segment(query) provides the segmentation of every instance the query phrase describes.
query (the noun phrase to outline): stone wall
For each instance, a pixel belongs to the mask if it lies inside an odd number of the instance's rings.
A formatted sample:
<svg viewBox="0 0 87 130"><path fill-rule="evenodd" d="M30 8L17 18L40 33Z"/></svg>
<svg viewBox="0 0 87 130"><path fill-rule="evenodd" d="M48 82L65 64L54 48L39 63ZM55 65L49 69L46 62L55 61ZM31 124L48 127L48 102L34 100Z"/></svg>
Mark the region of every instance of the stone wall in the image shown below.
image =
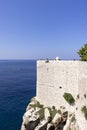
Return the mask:
<svg viewBox="0 0 87 130"><path fill-rule="evenodd" d="M87 62L79 62L79 68L77 69L79 69L78 84L78 90L79 98L76 103L76 105L78 109L76 112L78 123L81 128L81 130L86 130L87 128L87 120L85 120L84 115L81 110L84 105L87 106ZM82 125L83 124L85 125Z"/></svg>
<svg viewBox="0 0 87 130"><path fill-rule="evenodd" d="M48 62L50 63L47 63L43 60L39 60L41 61L37 61L37 90L36 97L40 102L46 106L55 106L58 108L61 106L65 106L67 110L75 111L77 120L81 130L86 130L87 128L87 120L85 120L84 115L81 110L82 106L86 105L87 106L87 62L77 61L65 61L53 60ZM73 106L68 104L63 97L63 95L65 92L70 93L72 94L75 100L75 105ZM79 94L79 99L78 97ZM84 96L85 94L86 96Z"/></svg>
<svg viewBox="0 0 87 130"><path fill-rule="evenodd" d="M43 104L47 106L48 105L52 106L53 105L57 106L55 107L63 106L61 105L66 104L67 107L69 107L68 103L67 103L63 97L63 95L65 92L69 92L70 93L76 98L78 94L78 74L79 76L78 66L79 62L77 61L55 61L51 60L53 61L49 61L49 63L45 63L45 61L37 61L37 97Z"/></svg>

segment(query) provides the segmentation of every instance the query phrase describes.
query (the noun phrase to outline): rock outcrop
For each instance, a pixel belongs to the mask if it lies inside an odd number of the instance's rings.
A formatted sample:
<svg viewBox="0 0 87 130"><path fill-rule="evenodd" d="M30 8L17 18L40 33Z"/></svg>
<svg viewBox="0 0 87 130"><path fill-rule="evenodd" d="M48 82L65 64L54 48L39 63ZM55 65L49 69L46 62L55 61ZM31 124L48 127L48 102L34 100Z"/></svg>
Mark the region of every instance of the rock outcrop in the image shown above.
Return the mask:
<svg viewBox="0 0 87 130"><path fill-rule="evenodd" d="M33 98L27 108L25 113L23 117L23 122L21 128L21 130L79 130L79 127L75 118L75 114L66 110L65 107L63 107L64 109L61 108L57 110L58 109L53 106L52 108L48 107L45 107L41 104L34 98Z"/></svg>

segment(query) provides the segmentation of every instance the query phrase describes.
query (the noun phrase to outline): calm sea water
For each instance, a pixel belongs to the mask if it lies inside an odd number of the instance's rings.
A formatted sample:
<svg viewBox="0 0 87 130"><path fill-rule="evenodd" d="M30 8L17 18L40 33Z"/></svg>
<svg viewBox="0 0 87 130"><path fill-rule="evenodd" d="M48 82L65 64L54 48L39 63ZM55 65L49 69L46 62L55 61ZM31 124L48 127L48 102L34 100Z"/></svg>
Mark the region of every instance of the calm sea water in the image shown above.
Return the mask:
<svg viewBox="0 0 87 130"><path fill-rule="evenodd" d="M34 95L35 97L36 89L35 91L36 83L36 61L34 60L0 60L0 130L20 130L21 125L22 121L22 117L30 100Z"/></svg>

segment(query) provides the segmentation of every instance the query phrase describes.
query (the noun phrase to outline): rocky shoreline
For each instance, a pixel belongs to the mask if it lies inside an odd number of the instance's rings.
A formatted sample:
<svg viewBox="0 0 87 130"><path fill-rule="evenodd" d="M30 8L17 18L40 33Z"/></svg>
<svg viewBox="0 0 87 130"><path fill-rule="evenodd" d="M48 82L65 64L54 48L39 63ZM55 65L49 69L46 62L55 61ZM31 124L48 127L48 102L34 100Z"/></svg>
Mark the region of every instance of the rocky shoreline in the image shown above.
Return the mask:
<svg viewBox="0 0 87 130"><path fill-rule="evenodd" d="M47 105L47 107L43 105L36 100L36 98L33 98L30 102L26 110L26 111L23 116L23 120L21 128L21 130L79 130L79 126L78 126L77 122L74 111L73 113L67 110L66 109L64 106L60 106L60 108L58 109L54 107L56 106L48 107Z"/></svg>

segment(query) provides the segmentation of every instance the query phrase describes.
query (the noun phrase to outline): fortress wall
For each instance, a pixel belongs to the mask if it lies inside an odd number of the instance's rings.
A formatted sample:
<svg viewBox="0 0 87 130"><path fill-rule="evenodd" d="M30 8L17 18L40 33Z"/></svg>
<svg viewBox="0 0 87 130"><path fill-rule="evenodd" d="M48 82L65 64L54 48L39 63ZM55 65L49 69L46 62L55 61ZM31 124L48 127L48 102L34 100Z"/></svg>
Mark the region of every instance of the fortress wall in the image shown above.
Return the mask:
<svg viewBox="0 0 87 130"><path fill-rule="evenodd" d="M52 93L54 90L54 70L53 63L49 64L50 63L45 63L45 61L40 61L42 62L38 61L37 66L37 97L40 101L42 103L46 105L50 104L52 99L50 96L54 97L53 93Z"/></svg>
<svg viewBox="0 0 87 130"><path fill-rule="evenodd" d="M84 102L83 105L86 104L87 106L87 62L79 62L79 78L78 76L79 81L78 88L79 86L78 90L79 90L80 99L81 103L83 101ZM86 94L86 99L84 95Z"/></svg>
<svg viewBox="0 0 87 130"><path fill-rule="evenodd" d="M75 61L55 61L51 60L53 61L49 61L49 63L45 63L45 61L37 61L37 94L36 96L39 101L43 104L47 106L53 106L53 105L57 107L58 108L61 106L65 106L66 108L67 109L71 111L71 110L73 111L74 110L75 111L76 119L79 125L79 129L84 130L86 130L87 128L87 122L84 117L84 115L81 110L82 106L86 105L87 107L87 62ZM74 106L70 106L65 100L63 97L63 95L65 92L69 92L70 93L74 96L75 100L75 104ZM78 93L79 95L79 100L77 97ZM84 94L86 94L86 98L85 99Z"/></svg>
<svg viewBox="0 0 87 130"><path fill-rule="evenodd" d="M80 127L81 130L86 130L87 128L87 119L86 121L84 115L81 110L84 105L86 105L87 107L87 62L83 62L79 61L79 65L78 69L79 69L78 84L78 90L79 98L80 99L76 100L76 107L78 108L76 112L76 118ZM85 99L84 94L86 94L86 98Z"/></svg>
<svg viewBox="0 0 87 130"><path fill-rule="evenodd" d="M65 92L69 92L70 93L76 98L78 94L78 74L79 76L78 68L79 62L77 61L57 61L53 60L48 62L50 63L45 63L45 61L41 60L43 61L37 61L37 97L39 101L45 105L52 106L53 106L53 105L57 107L62 106L70 107L70 106L65 100L63 97L63 95Z"/></svg>

